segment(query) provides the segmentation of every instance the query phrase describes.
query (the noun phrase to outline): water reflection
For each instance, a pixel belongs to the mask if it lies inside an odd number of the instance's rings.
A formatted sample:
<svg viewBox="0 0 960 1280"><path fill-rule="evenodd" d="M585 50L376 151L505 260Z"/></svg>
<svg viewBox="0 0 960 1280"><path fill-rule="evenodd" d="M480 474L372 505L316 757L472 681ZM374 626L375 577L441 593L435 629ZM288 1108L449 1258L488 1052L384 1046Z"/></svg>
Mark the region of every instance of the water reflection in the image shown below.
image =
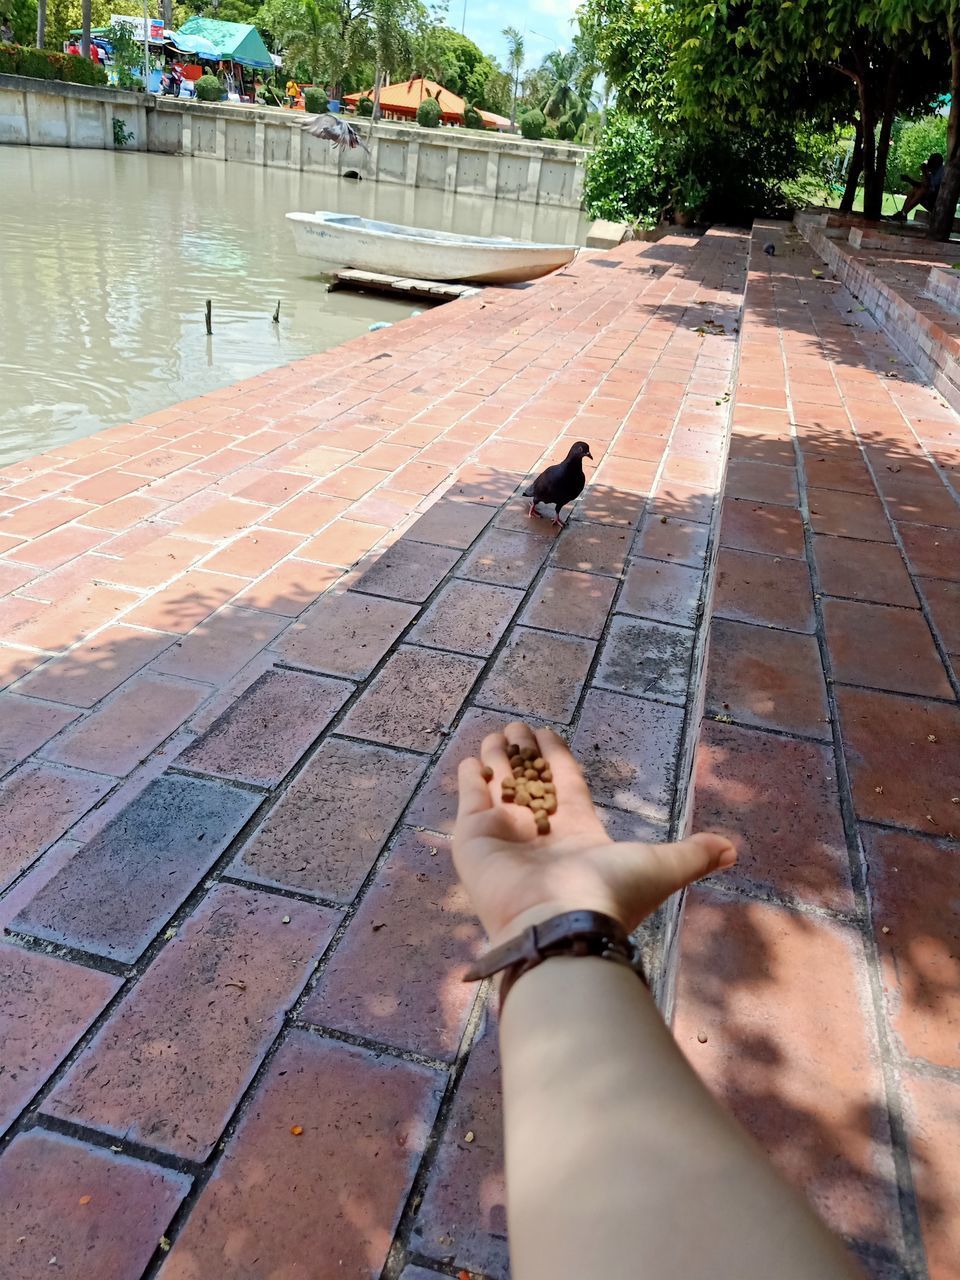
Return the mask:
<svg viewBox="0 0 960 1280"><path fill-rule="evenodd" d="M297 256L283 216L288 210L325 208L474 234L511 235L557 242L582 240L585 223L573 212L200 159L41 148L4 147L0 189L0 225L3 229L3 265L0 271L0 463L11 461L334 345L365 331L374 320L401 320L419 304L341 293L327 294L309 262ZM204 299L214 299L214 339L204 337ZM274 327L270 317L279 298L282 324Z"/></svg>

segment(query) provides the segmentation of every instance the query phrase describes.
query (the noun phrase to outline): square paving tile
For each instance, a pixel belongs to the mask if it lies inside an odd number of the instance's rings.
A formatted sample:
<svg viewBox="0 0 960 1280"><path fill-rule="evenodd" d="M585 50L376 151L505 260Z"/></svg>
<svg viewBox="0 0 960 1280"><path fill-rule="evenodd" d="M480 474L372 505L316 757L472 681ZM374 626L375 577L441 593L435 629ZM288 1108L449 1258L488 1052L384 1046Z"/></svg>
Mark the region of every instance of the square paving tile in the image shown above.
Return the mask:
<svg viewBox="0 0 960 1280"><path fill-rule="evenodd" d="M869 495L811 488L809 492L809 502L811 526L814 532L858 539L885 542L893 542L893 536L879 497Z"/></svg>
<svg viewBox="0 0 960 1280"><path fill-rule="evenodd" d="M523 593L519 590L454 578L442 591L410 632L409 639L414 643L486 657L493 652L523 599Z"/></svg>
<svg viewBox="0 0 960 1280"><path fill-rule="evenodd" d="M956 761L960 758L960 707L891 693L838 687L837 692L841 728L857 812L862 819L912 829L931 836L960 835L960 807L952 802L958 793Z"/></svg>
<svg viewBox="0 0 960 1280"><path fill-rule="evenodd" d="M476 694L476 701L481 705L537 720L545 719L557 723L570 723L583 687L596 646L595 642L517 626Z"/></svg>
<svg viewBox="0 0 960 1280"><path fill-rule="evenodd" d="M814 604L808 568L804 561L737 550L721 546L717 564L717 580L713 610L714 616L809 633L815 630Z"/></svg>
<svg viewBox="0 0 960 1280"><path fill-rule="evenodd" d="M771 556L789 556L799 559L804 559L804 522L800 512L790 507L779 507L763 502L755 502L748 498L728 498L724 499L721 521L721 544L725 547L735 547L743 552L764 552Z"/></svg>
<svg viewBox="0 0 960 1280"><path fill-rule="evenodd" d="M955 1032L960 1020L960 858L955 844L866 826L862 833L868 863L874 933L881 954L889 1014L906 1054L945 1068L960 1069L960 1039Z"/></svg>
<svg viewBox="0 0 960 1280"><path fill-rule="evenodd" d="M571 744L572 750L584 769L591 794L597 803L637 814L652 823L663 824L669 821L676 779L676 766L683 720L682 708L592 689L586 696L579 724Z"/></svg>
<svg viewBox="0 0 960 1280"><path fill-rule="evenodd" d="M550 550L550 543L523 533L493 528L485 533L457 571L458 575L468 579L521 588L526 588L535 576Z"/></svg>
<svg viewBox="0 0 960 1280"><path fill-rule="evenodd" d="M459 550L416 542L406 536L386 549L371 566L367 568L355 586L355 590L391 598L421 603L430 595L456 563L460 555Z"/></svg>
<svg viewBox="0 0 960 1280"><path fill-rule="evenodd" d="M830 734L825 684L816 639L812 636L719 619L711 624L706 691L706 707L713 716L724 715L748 724L828 739Z"/></svg>
<svg viewBox="0 0 960 1280"><path fill-rule="evenodd" d="M328 593L282 636L275 649L282 660L291 664L353 679L362 679L370 673L417 613L416 606L398 601L365 596L351 591Z"/></svg>
<svg viewBox="0 0 960 1280"><path fill-rule="evenodd" d="M650 560L633 560L629 566L617 605L617 610L675 624L692 626L696 620L703 578L702 569Z"/></svg>
<svg viewBox="0 0 960 1280"><path fill-rule="evenodd" d="M329 736L285 791L230 866L236 875L269 885L285 887L348 904L357 893L422 775L425 762L420 756Z"/></svg>
<svg viewBox="0 0 960 1280"><path fill-rule="evenodd" d="M483 667L482 661L475 658L403 644L387 661L383 668L349 711L339 730L345 735L431 753L439 744Z"/></svg>
<svg viewBox="0 0 960 1280"><path fill-rule="evenodd" d="M730 498L738 498L792 507L796 507L798 499L796 475L794 468L744 459L733 458L729 463L725 491Z"/></svg>
<svg viewBox="0 0 960 1280"><path fill-rule="evenodd" d="M893 544L874 542L860 542L849 539L817 535L813 539L813 549L821 586L824 594L884 604L916 608L919 602L899 549Z"/></svg>
<svg viewBox="0 0 960 1280"><path fill-rule="evenodd" d="M412 539L426 543L461 548L469 547L497 513L497 507L492 503L485 505L442 498L412 525L408 534Z"/></svg>
<svg viewBox="0 0 960 1280"><path fill-rule="evenodd" d="M903 541L909 563L916 574L932 578L960 582L960 531L905 524L897 527Z"/></svg>
<svg viewBox="0 0 960 1280"><path fill-rule="evenodd" d="M839 910L853 909L849 862L837 788L836 768L831 747L705 720L696 754L694 830L717 831L734 841L739 861L723 880L755 886L763 892Z"/></svg>
<svg viewBox="0 0 960 1280"><path fill-rule="evenodd" d="M636 619L618 615L613 620L601 652L593 683L599 687L638 696L678 702L685 702L695 633L690 629L644 619Z"/></svg>
<svg viewBox="0 0 960 1280"><path fill-rule="evenodd" d="M928 579L920 579L919 585L948 654L960 654L960 583L955 583L944 580Z"/></svg>
<svg viewBox="0 0 960 1280"><path fill-rule="evenodd" d="M950 699L954 698L953 691L925 619L920 611L842 600L824 600L823 609L826 635L834 677L838 682Z"/></svg>
<svg viewBox="0 0 960 1280"><path fill-rule="evenodd" d="M630 545L630 535L626 530L611 526L582 522L574 522L564 529L563 534L554 545L552 563L560 568L610 575L617 577L621 574Z"/></svg>
<svg viewBox="0 0 960 1280"><path fill-rule="evenodd" d="M632 549L633 554L644 558L691 566L699 568L703 565L709 538L709 526L682 519L650 514L644 521L634 541Z"/></svg>
<svg viewBox="0 0 960 1280"><path fill-rule="evenodd" d="M550 568L542 577L522 616L523 623L529 626L598 640L602 633L617 585L616 580L602 575Z"/></svg>

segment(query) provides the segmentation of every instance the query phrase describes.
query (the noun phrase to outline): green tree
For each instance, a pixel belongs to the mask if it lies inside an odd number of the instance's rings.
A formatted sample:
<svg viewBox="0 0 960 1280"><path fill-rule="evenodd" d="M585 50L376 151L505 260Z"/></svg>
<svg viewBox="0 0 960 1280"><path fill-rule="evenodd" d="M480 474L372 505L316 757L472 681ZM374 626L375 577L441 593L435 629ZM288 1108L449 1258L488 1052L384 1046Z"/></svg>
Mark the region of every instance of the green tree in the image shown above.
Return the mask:
<svg viewBox="0 0 960 1280"><path fill-rule="evenodd" d="M547 74L549 86L547 96L542 108L547 119L556 120L566 117L577 119L585 116L585 108L577 88L578 74L580 69L576 51L572 49L565 53L559 50L552 51L545 56L542 65Z"/></svg>
<svg viewBox="0 0 960 1280"><path fill-rule="evenodd" d="M335 12L314 0L302 0L296 25L286 29L283 40L284 56L294 65L305 68L312 83L325 83L334 80L343 61L343 53L340 45Z"/></svg>
<svg viewBox="0 0 960 1280"><path fill-rule="evenodd" d="M857 118L866 215L880 217L887 158L895 116L918 110L942 89L947 65L941 47L932 38L932 24L909 0L746 0L732 9L724 5L702 5L696 0L677 0L671 11L675 20L676 51L671 64L681 109L687 120L721 119L733 126L745 119L754 126L770 119L821 124Z"/></svg>
<svg viewBox="0 0 960 1280"><path fill-rule="evenodd" d="M14 34L14 38L17 43L25 45L33 45L37 34L37 5L36 0L4 0L0 0L0 7L4 8Z"/></svg>
<svg viewBox="0 0 960 1280"><path fill-rule="evenodd" d="M511 127L515 127L520 76L525 55L524 40L523 35L511 25L503 29L502 34L507 42L507 61L512 80L512 87L510 121Z"/></svg>
<svg viewBox="0 0 960 1280"><path fill-rule="evenodd" d="M371 43L375 69L373 96L373 120L377 121L381 117L380 94L386 76L395 72L405 59L409 59L410 43L408 23L412 15L410 0L372 0L371 21Z"/></svg>

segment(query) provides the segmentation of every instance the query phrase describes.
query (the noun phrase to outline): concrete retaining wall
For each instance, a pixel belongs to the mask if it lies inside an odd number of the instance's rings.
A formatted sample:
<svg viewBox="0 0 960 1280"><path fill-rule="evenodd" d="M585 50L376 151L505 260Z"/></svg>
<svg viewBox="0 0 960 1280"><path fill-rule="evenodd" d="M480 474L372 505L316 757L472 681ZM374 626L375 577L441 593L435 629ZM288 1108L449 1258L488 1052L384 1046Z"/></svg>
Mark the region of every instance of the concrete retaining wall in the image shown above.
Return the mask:
<svg viewBox="0 0 960 1280"><path fill-rule="evenodd" d="M367 180L564 208L580 208L586 150L572 145L536 143L512 136L474 133L450 128L427 130L405 124L356 122L372 151L340 154L326 142L308 135L298 126L303 116L282 110L159 98L134 93L0 74L0 144L113 149L113 119L120 118L131 136L129 149L210 157L224 161L334 173L356 172Z"/></svg>

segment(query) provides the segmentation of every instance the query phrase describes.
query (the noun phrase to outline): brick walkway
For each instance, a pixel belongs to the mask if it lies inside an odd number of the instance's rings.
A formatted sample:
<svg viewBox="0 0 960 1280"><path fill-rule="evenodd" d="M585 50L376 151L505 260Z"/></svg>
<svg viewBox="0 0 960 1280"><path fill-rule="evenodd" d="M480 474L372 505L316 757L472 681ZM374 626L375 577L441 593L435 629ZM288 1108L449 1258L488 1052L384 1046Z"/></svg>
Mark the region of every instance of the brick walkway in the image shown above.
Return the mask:
<svg viewBox="0 0 960 1280"><path fill-rule="evenodd" d="M956 1154L960 1133L960 862L960 712L956 706L960 619L960 508L934 463L956 470L960 449L957 417L916 379L861 310L852 326L850 294L811 272L821 264L795 232L768 225L754 230L754 247L773 236L779 256L751 255L706 681L706 711L696 763L696 823L728 831L742 849L737 871L720 885L688 894L681 930L675 1032L694 1063L837 1229L853 1241L869 1275L954 1278L960 1249Z"/></svg>
<svg viewBox="0 0 960 1280"><path fill-rule="evenodd" d="M612 832L662 834L684 823L687 705L696 705L706 560L723 457L748 237L719 231L592 258L527 290L496 291L5 470L0 498L0 672L0 858L4 1071L0 1076L0 1250L16 1259L17 1280L62 1273L125 1280L159 1270L164 1277L422 1275L414 1265L507 1274L495 1066L483 1005L458 977L481 943L446 856L456 761L489 726L519 713L565 728L587 761L601 742L606 765L590 772ZM564 533L528 521L516 485L578 437L590 441L598 466ZM647 931L656 970L665 921Z"/></svg>
<svg viewBox="0 0 960 1280"><path fill-rule="evenodd" d="M447 860L455 762L492 725L515 713L552 722L573 738L612 832L660 835L686 828L695 753L697 822L735 833L743 854L736 876L689 896L679 935L672 909L646 931L647 958L686 1052L882 1280L947 1280L960 1249L953 1155L960 1132L956 823L960 735L950 654L960 653L960 508L932 464L956 476L957 417L919 382L841 287L810 273L817 260L794 232L769 224L755 229L735 400L730 401L749 236L720 230L596 256L527 289L492 292L1 472L0 479L0 849L0 1030L6 1070L0 1073L0 1256L14 1256L17 1280L57 1273L107 1280L356 1276L507 1276L493 1027L458 974L481 943ZM590 441L598 466L566 532L528 522L516 485L577 437Z"/></svg>

